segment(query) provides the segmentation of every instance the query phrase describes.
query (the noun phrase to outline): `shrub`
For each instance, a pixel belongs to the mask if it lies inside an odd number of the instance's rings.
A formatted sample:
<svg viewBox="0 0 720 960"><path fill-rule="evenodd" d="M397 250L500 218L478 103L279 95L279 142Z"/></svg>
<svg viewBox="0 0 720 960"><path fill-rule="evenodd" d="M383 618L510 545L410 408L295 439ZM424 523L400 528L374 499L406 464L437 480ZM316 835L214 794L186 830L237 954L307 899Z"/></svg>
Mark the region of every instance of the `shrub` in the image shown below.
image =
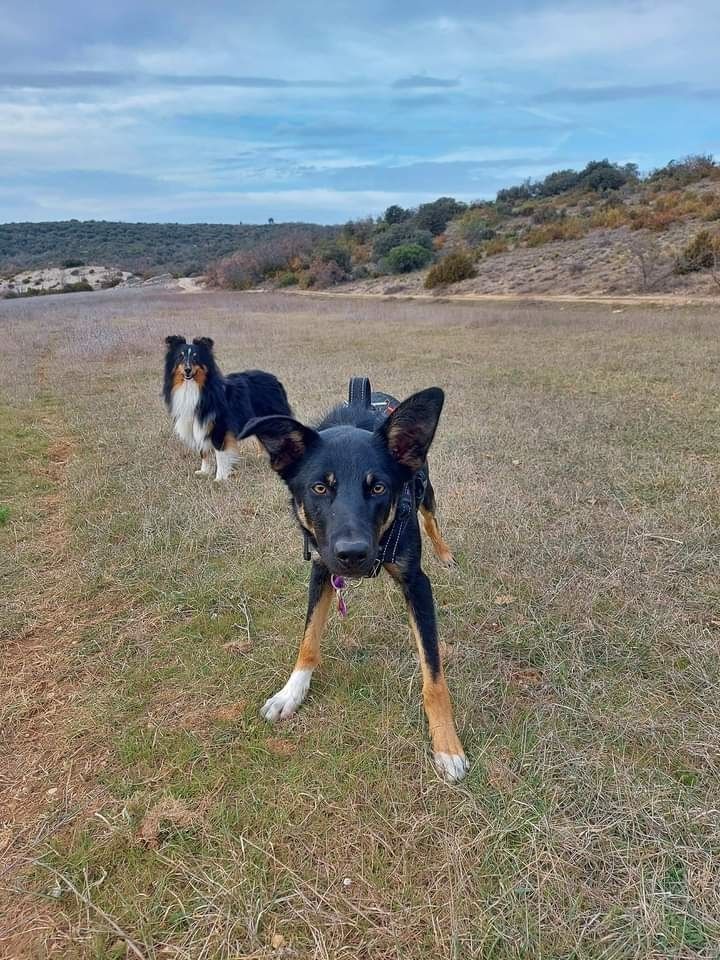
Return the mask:
<svg viewBox="0 0 720 960"><path fill-rule="evenodd" d="M433 248L433 236L429 231L417 229L411 221L399 224L395 224L382 231L375 239L373 243L373 255L375 259L380 259L386 256L395 247L406 243L419 245L425 247L431 252Z"/></svg>
<svg viewBox="0 0 720 960"><path fill-rule="evenodd" d="M468 244L475 245L495 237L495 231L489 224L487 218L482 211L476 209L472 209L467 211L458 218L457 223L457 231L460 238Z"/></svg>
<svg viewBox="0 0 720 960"><path fill-rule="evenodd" d="M351 272L351 279L358 280L366 279L374 275L371 265L363 263L354 266Z"/></svg>
<svg viewBox="0 0 720 960"><path fill-rule="evenodd" d="M522 185L499 191L497 195L496 206L507 212L513 212L512 208L516 207L520 202L539 197L557 196L576 189L603 193L607 191L616 190L628 183L638 181L638 167L634 164L617 165L604 160L589 162L583 170L578 172L569 169L552 172L541 181L526 180Z"/></svg>
<svg viewBox="0 0 720 960"><path fill-rule="evenodd" d="M280 288L284 288L296 285L298 284L300 279L297 273L290 271L283 271L275 276L275 284Z"/></svg>
<svg viewBox="0 0 720 960"><path fill-rule="evenodd" d="M506 239L499 237L497 237L485 243L482 248L482 252L487 256L491 256L506 252L509 250L509 245Z"/></svg>
<svg viewBox="0 0 720 960"><path fill-rule="evenodd" d="M559 221L564 218L565 214L554 207L546 205L536 208L533 213L533 222L538 225L542 225Z"/></svg>
<svg viewBox="0 0 720 960"><path fill-rule="evenodd" d="M101 289L111 289L119 285L122 281L122 275L115 274L102 281L100 285Z"/></svg>
<svg viewBox="0 0 720 960"><path fill-rule="evenodd" d="M580 183L582 175L579 173L570 169L566 169L550 173L538 186L538 195L542 197L546 197L555 196L567 192L576 188Z"/></svg>
<svg viewBox="0 0 720 960"><path fill-rule="evenodd" d="M444 232L448 222L466 209L466 205L450 197L442 197L430 203L420 205L413 219L416 226L422 230L428 230L434 237Z"/></svg>
<svg viewBox="0 0 720 960"><path fill-rule="evenodd" d="M568 217L557 222L534 229L528 232L525 238L526 245L530 247L536 247L550 242L577 239L583 236L585 232L585 225L579 218Z"/></svg>
<svg viewBox="0 0 720 960"><path fill-rule="evenodd" d="M707 230L703 230L698 233L685 247L680 253L675 264L675 272L679 274L687 274L717 267L720 262L720 234L714 234Z"/></svg>
<svg viewBox="0 0 720 960"><path fill-rule="evenodd" d="M82 260L70 258L62 261L60 266L65 269L77 268L85 266L85 264Z"/></svg>
<svg viewBox="0 0 720 960"><path fill-rule="evenodd" d="M637 166L630 164L622 167L605 159L600 161L590 161L579 175L579 186L586 189L601 192L618 189L630 181L637 179Z"/></svg>
<svg viewBox="0 0 720 960"><path fill-rule="evenodd" d="M93 287L84 279L74 283L64 284L60 289L60 293L89 292L93 292Z"/></svg>
<svg viewBox="0 0 720 960"><path fill-rule="evenodd" d="M348 275L341 265L333 260L325 260L318 258L312 260L305 274L300 281L301 286L308 288L323 288L335 285L348 279Z"/></svg>
<svg viewBox="0 0 720 960"><path fill-rule="evenodd" d="M313 258L328 262L333 261L341 267L345 273L350 272L351 264L351 255L348 247L335 241L323 241L313 250Z"/></svg>
<svg viewBox="0 0 720 960"><path fill-rule="evenodd" d="M472 259L465 253L461 251L451 253L432 267L429 271L425 281L425 288L433 288L447 284L455 283L475 276L476 273Z"/></svg>
<svg viewBox="0 0 720 960"><path fill-rule="evenodd" d="M630 220L633 230L646 229L657 232L661 232L665 230L673 223L683 218L679 211L670 209L662 209L647 207L648 208L634 209L630 212Z"/></svg>
<svg viewBox="0 0 720 960"><path fill-rule="evenodd" d="M394 274L405 273L422 268L428 264L432 258L432 253L425 247L418 244L406 243L393 248L384 260L384 264L389 272Z"/></svg>
<svg viewBox="0 0 720 960"><path fill-rule="evenodd" d="M406 209L396 204L388 207L383 215L383 219L386 224L391 225L401 223L410 219L413 215L412 210Z"/></svg>
<svg viewBox="0 0 720 960"><path fill-rule="evenodd" d="M612 206L595 211L592 215L590 221L592 227L615 229L627 224L631 221L631 216L627 209L623 206Z"/></svg>
<svg viewBox="0 0 720 960"><path fill-rule="evenodd" d="M534 195L532 182L528 180L521 185L499 190L496 196L496 204L506 208L511 207L522 201L531 199Z"/></svg>
<svg viewBox="0 0 720 960"><path fill-rule="evenodd" d="M360 219L348 221L342 228L342 237L348 243L365 244L371 239L375 229L375 223L372 217L369 217Z"/></svg>
<svg viewBox="0 0 720 960"><path fill-rule="evenodd" d="M308 262L312 253L315 240L312 232L299 232L295 234L276 233L268 237L252 249L242 250L217 262L208 270L208 276L211 283L228 289L242 290L251 288L267 278L273 277L278 273L289 269L296 271L303 268Z"/></svg>
<svg viewBox="0 0 720 960"><path fill-rule="evenodd" d="M664 167L655 170L648 176L648 182L655 183L662 181L671 181L674 185L683 186L709 177L716 178L720 173L720 167L716 164L712 155L708 154L689 155L678 161L672 160Z"/></svg>

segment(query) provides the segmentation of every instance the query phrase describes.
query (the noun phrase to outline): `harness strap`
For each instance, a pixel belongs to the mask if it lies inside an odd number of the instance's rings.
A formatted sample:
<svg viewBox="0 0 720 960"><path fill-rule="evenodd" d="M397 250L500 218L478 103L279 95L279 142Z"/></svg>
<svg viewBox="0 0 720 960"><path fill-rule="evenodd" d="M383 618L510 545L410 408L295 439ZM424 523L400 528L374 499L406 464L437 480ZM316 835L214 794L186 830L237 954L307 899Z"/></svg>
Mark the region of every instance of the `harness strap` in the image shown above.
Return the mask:
<svg viewBox="0 0 720 960"><path fill-rule="evenodd" d="M348 401L349 406L359 406L369 408L371 404L371 398L372 394L370 382L367 377L354 377L349 380Z"/></svg>
<svg viewBox="0 0 720 960"><path fill-rule="evenodd" d="M393 522L382 538L374 565L368 577L376 577L385 563L395 563L400 542L407 522L412 512L417 510L424 496L428 480L426 472L420 470L412 479L403 486Z"/></svg>

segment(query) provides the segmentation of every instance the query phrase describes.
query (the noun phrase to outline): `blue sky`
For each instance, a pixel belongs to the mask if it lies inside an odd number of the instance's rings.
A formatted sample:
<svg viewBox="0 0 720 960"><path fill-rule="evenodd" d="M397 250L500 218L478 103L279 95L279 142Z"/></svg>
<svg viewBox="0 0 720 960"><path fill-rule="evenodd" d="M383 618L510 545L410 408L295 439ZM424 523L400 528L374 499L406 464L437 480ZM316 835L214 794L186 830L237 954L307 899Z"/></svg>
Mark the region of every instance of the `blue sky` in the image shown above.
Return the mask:
<svg viewBox="0 0 720 960"><path fill-rule="evenodd" d="M719 0L518 0L430 3L425 0L381 2L190 2L67 2L0 0L0 221L81 218L162 221L264 222L268 219L337 222L381 211L392 202L413 205L445 194L468 200L494 196L499 188L564 167L577 167L604 157L649 169L692 152L720 153Z"/></svg>

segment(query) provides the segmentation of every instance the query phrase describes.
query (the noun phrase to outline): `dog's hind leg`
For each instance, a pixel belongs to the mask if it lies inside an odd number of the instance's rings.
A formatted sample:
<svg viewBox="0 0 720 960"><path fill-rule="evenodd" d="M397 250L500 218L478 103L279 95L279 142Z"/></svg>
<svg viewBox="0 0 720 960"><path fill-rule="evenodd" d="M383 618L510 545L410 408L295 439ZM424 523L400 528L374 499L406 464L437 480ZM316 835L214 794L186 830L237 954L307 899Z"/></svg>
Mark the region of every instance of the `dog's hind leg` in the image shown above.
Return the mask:
<svg viewBox="0 0 720 960"><path fill-rule="evenodd" d="M428 478L424 497L419 509L422 527L432 544L435 553L440 562L449 567L455 564L454 557L450 548L442 537L436 518L436 502L433 488Z"/></svg>
<svg viewBox="0 0 720 960"><path fill-rule="evenodd" d="M468 763L456 730L450 697L444 673L438 645L435 610L430 581L419 567L406 572L395 566L389 567L388 571L400 584L406 599L410 623L418 648L423 684L423 699L431 737L434 763L441 775L449 782L459 781L466 775Z"/></svg>
<svg viewBox="0 0 720 960"><path fill-rule="evenodd" d="M217 469L215 479L216 482L224 481L231 476L234 466L239 458L237 446L237 442L233 436L228 434L225 439L224 448L216 450Z"/></svg>
<svg viewBox="0 0 720 960"><path fill-rule="evenodd" d="M285 686L267 701L261 709L261 715L270 722L280 719L284 719L294 714L307 695L312 675L320 660L320 641L326 623L333 592L328 571L324 565L313 562L309 589L308 606L305 629L295 666Z"/></svg>

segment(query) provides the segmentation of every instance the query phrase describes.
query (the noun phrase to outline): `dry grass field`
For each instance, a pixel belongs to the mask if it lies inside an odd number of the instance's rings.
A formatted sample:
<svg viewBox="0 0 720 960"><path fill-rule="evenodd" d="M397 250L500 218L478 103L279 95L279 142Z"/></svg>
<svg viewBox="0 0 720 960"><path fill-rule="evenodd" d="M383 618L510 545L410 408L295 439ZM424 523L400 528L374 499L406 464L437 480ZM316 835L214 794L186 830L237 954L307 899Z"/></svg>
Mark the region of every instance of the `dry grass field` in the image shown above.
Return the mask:
<svg viewBox="0 0 720 960"><path fill-rule="evenodd" d="M0 724L0 957L79 960L295 958L324 960L717 957L720 938L719 455L720 435L719 310L709 307L389 302L257 294L177 294L127 291L0 302L3 378L0 426ZM224 370L261 366L281 376L299 416L309 419L342 397L351 373L399 396L438 383L448 398L431 459L442 527L460 562L451 574L425 553L436 596L448 678L471 771L456 788L441 783L430 762L416 661L401 598L386 577L355 589L346 622L332 616L310 697L296 718L273 729L258 717L259 706L287 679L303 624L308 571L281 484L250 448L226 486L193 476L194 460L173 440L159 396L163 337L170 332L213 335Z"/></svg>

